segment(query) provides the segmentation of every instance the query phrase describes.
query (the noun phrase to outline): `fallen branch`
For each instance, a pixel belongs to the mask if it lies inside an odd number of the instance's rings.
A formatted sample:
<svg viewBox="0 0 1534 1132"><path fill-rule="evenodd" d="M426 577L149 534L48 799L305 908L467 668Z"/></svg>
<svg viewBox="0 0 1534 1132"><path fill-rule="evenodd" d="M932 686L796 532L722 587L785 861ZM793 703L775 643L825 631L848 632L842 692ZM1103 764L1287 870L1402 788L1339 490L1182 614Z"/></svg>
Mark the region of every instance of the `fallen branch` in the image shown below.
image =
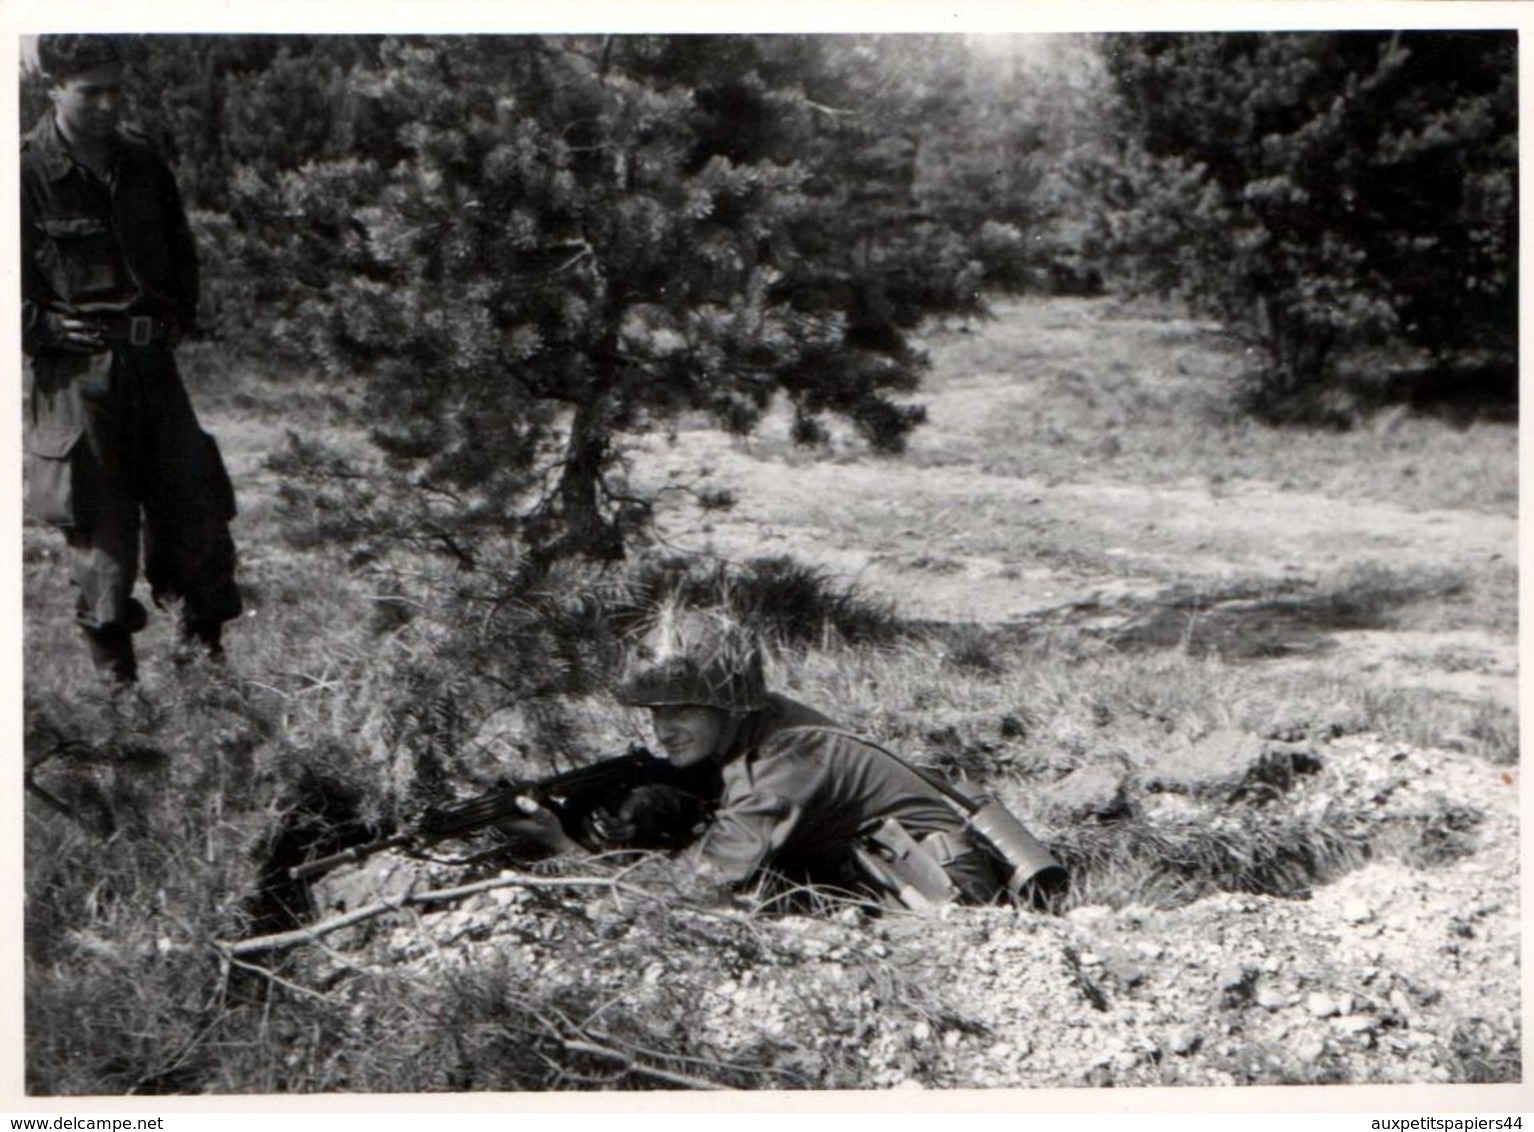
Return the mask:
<svg viewBox="0 0 1534 1132"><path fill-rule="evenodd" d="M406 902L407 894L401 894L312 925L307 928L255 937L231 943L216 941L214 945L221 953L233 957L283 950L316 941L334 932L399 908Z"/></svg>
<svg viewBox="0 0 1534 1132"><path fill-rule="evenodd" d="M518 886L530 888L602 888L611 891L644 892L615 878L589 877L546 877L523 874L505 874L491 879L450 888L416 892L408 891L301 929L255 937L235 942L219 942L215 944L221 953L234 957L278 951L315 942L327 935L405 906L448 902L503 887Z"/></svg>
<svg viewBox="0 0 1534 1132"><path fill-rule="evenodd" d="M619 1077L629 1074L651 1077L667 1083L700 1090L722 1090L728 1087L712 1080L679 1073L640 1060L634 1054L642 1053L659 1058L678 1057L637 1048L626 1042L617 1042L628 1050L606 1043L619 1040L587 1030L585 1024L576 1024L566 1013L549 1003L534 1003L522 999L522 1008L568 1053L579 1053L620 1062ZM543 1055L545 1060L560 1073L568 1074L570 1069ZM683 1056L682 1059L722 1068L719 1063ZM600 1007L587 1018L588 1023L606 1007Z"/></svg>
<svg viewBox="0 0 1534 1132"><path fill-rule="evenodd" d="M272 971L255 964L242 962L236 959L231 959L230 964L232 968L241 970L255 975L300 994L333 1005L335 1001L324 993L280 977Z"/></svg>
<svg viewBox="0 0 1534 1132"><path fill-rule="evenodd" d="M648 1077L685 1088L701 1090L722 1090L728 1087L710 1080L676 1073L637 1061L632 1056L617 1049L587 1041L566 1038L561 1040L567 1052L584 1054L619 1061L625 1073Z"/></svg>

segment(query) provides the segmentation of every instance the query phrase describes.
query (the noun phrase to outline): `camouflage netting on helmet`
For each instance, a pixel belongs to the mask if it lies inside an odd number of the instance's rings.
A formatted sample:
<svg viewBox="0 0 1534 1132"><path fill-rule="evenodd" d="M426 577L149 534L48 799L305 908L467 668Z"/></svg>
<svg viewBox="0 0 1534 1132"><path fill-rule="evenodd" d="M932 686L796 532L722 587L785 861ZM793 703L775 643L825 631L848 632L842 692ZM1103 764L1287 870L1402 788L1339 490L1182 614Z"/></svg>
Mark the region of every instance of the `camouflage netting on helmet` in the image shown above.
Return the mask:
<svg viewBox="0 0 1534 1132"><path fill-rule="evenodd" d="M761 650L757 638L726 613L717 611L679 611L669 607L662 609L649 632L631 656L630 668L617 693L620 699L633 706L701 705L733 712L749 712L765 707L767 692Z"/></svg>

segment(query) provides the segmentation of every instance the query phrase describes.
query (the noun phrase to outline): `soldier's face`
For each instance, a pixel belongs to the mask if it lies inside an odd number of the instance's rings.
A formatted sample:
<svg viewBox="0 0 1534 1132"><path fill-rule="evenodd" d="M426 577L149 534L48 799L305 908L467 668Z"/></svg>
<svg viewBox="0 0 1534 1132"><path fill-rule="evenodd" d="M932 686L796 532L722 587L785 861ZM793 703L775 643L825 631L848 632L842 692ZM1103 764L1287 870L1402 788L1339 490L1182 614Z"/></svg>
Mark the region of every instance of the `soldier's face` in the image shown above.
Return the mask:
<svg viewBox="0 0 1534 1132"><path fill-rule="evenodd" d="M54 81L50 94L60 126L68 140L83 142L101 142L110 137L116 129L121 117L124 74L125 69L122 63L103 63L84 71Z"/></svg>
<svg viewBox="0 0 1534 1132"><path fill-rule="evenodd" d="M652 721L656 737L670 763L680 767L696 765L722 752L728 727L728 715L717 709L689 704L652 707Z"/></svg>

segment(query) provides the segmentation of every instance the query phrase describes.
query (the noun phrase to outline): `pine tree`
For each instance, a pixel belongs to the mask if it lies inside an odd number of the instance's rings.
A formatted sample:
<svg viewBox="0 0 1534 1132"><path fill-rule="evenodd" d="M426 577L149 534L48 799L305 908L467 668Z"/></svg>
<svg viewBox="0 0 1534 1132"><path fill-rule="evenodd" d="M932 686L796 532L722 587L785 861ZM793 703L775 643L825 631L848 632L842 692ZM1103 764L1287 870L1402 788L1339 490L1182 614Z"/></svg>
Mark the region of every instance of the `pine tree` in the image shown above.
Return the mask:
<svg viewBox="0 0 1534 1132"><path fill-rule="evenodd" d="M959 253L934 262L929 232L899 222L910 209L914 172L895 124L914 119L907 93L879 82L885 44L800 37L734 37L391 38L348 71L346 97L395 152L363 149L289 169L246 167L234 177L232 237L253 277L292 280L303 293L286 336L305 343L333 372L365 374L375 443L432 498L437 534L479 526L515 532L539 562L574 554L614 559L648 513L621 476L622 437L701 409L737 433L752 430L777 392L793 402L802 438L815 438L823 413L844 414L880 449L896 451L923 414L894 396L914 390L924 363L903 334L928 311L977 308L971 264Z"/></svg>
<svg viewBox="0 0 1534 1132"><path fill-rule="evenodd" d="M988 289L1092 294L1103 288L1105 238L1103 177L1112 176L1118 161L1111 124L1112 94L1094 36L1059 34L1046 36L988 37L974 44L953 39L963 50L956 64L962 86L958 99L959 128L936 131L927 146L922 181L926 207L943 217L947 227L961 234L984 269Z"/></svg>
<svg viewBox="0 0 1534 1132"><path fill-rule="evenodd" d="M1122 245L1144 286L1185 296L1233 325L1252 329L1267 350L1267 392L1281 399L1326 384L1340 358L1360 346L1396 340L1418 349L1440 366L1493 363L1509 370L1516 364L1516 36L1500 32L1333 32L1123 36L1110 39L1108 60L1141 152L1124 163L1134 198L1115 218Z"/></svg>

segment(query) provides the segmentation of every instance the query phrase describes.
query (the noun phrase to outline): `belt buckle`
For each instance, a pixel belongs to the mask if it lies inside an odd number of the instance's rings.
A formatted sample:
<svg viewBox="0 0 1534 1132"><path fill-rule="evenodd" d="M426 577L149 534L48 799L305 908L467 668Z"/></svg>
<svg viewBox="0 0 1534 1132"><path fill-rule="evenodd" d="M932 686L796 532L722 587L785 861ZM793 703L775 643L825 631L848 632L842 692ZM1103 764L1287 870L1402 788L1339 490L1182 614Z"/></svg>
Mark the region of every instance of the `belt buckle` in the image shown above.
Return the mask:
<svg viewBox="0 0 1534 1132"><path fill-rule="evenodd" d="M151 342L153 330L153 316L139 315L130 317L129 336L129 344L136 347L148 346Z"/></svg>
<svg viewBox="0 0 1534 1132"><path fill-rule="evenodd" d="M955 837L943 830L936 830L921 838L919 844L942 865L946 865L962 856L964 851L960 846Z"/></svg>

